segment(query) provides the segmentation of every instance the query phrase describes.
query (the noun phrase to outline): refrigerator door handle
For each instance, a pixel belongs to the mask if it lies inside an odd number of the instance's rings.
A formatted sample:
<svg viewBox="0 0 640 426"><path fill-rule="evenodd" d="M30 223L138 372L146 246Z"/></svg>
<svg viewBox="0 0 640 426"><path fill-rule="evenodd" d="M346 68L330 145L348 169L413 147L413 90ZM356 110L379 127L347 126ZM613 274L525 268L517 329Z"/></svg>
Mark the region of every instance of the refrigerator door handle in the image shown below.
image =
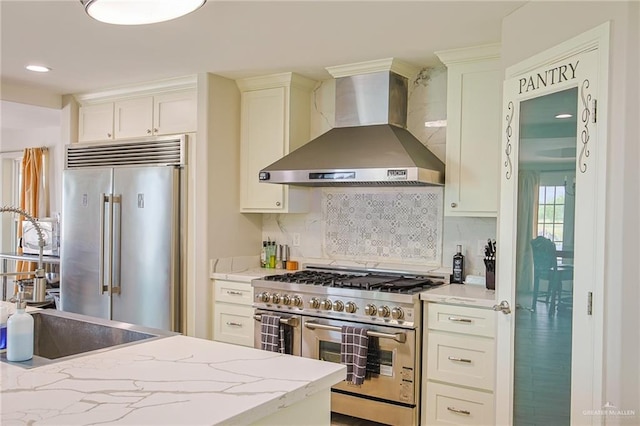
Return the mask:
<svg viewBox="0 0 640 426"><path fill-rule="evenodd" d="M121 282L120 274L121 260L121 220L122 212L121 208L122 204L122 195L111 195L112 215L111 225L112 232L111 237L112 243L111 250L112 256L110 264L111 278L110 282L111 294L120 294L121 290L120 284ZM114 221L113 210L116 204L118 209ZM114 272L114 262L115 261L116 269Z"/></svg>
<svg viewBox="0 0 640 426"><path fill-rule="evenodd" d="M104 193L100 193L100 204L99 227L100 231L99 234L99 256L100 260L99 265L99 291L101 295L105 294L108 290L108 286L105 283L105 268L104 263L105 255L105 251L104 247L105 243L105 203L109 202L109 197Z"/></svg>
<svg viewBox="0 0 640 426"><path fill-rule="evenodd" d="M113 275L113 201L113 195L109 194L107 197L108 205L108 214L109 234L107 240L108 244L107 251L107 260L106 265L108 273L107 286L107 293L110 297L112 293Z"/></svg>

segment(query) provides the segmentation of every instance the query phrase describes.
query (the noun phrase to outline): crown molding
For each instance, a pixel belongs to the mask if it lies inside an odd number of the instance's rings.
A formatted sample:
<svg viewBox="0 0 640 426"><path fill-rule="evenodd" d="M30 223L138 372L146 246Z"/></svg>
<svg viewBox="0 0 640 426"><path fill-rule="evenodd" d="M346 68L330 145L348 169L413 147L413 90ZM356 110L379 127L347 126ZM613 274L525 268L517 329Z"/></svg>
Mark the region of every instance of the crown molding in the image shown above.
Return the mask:
<svg viewBox="0 0 640 426"><path fill-rule="evenodd" d="M445 66L449 66L454 64L478 61L482 60L499 59L501 54L501 43L493 43L484 45L439 51L434 52Z"/></svg>
<svg viewBox="0 0 640 426"><path fill-rule="evenodd" d="M236 84L241 91L247 91L271 88L280 87L290 87L288 86L298 87L307 90L311 90L316 86L317 82L297 74L290 72L282 73L240 79L236 80Z"/></svg>
<svg viewBox="0 0 640 426"><path fill-rule="evenodd" d="M74 95L75 100L82 105L87 105L116 100L138 97L155 95L163 93L193 89L197 89L197 75L191 75L187 76L154 81L142 84L122 86L112 88L101 91L78 94Z"/></svg>
<svg viewBox="0 0 640 426"><path fill-rule="evenodd" d="M361 74L390 71L409 79L414 77L419 72L419 68L394 58L386 58L375 60L336 66L324 68L335 78L346 77Z"/></svg>

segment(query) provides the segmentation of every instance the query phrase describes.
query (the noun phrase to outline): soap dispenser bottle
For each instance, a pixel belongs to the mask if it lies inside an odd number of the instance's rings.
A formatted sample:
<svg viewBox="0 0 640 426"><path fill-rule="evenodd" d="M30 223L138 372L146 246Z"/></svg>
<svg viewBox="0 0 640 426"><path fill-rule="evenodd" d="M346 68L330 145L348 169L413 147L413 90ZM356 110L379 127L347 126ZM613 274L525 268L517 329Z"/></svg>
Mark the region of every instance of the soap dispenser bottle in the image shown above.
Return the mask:
<svg viewBox="0 0 640 426"><path fill-rule="evenodd" d="M19 293L16 306L17 310L7 321L7 351L6 356L8 361L18 362L32 359L34 348L34 320L32 316L25 312L27 302L22 299L22 293Z"/></svg>

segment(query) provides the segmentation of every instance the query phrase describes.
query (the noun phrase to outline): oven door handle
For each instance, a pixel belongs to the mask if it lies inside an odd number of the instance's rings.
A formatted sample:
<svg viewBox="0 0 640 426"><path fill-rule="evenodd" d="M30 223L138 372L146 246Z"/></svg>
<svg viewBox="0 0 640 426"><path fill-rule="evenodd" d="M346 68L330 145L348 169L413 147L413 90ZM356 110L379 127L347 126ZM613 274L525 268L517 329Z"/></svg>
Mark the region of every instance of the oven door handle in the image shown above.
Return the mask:
<svg viewBox="0 0 640 426"><path fill-rule="evenodd" d="M388 339L392 339L398 342L402 343L406 343L406 333L384 333L373 331L367 330L367 336ZM316 329L341 332L342 331L341 327L334 326L321 324L313 322L305 322L305 327L312 330Z"/></svg>
<svg viewBox="0 0 640 426"><path fill-rule="evenodd" d="M289 317L291 318L281 318L280 320L280 324L281 324L289 326L296 327L300 324L298 318L294 317ZM262 315L260 314L255 314L253 318L257 321L261 321L262 319Z"/></svg>

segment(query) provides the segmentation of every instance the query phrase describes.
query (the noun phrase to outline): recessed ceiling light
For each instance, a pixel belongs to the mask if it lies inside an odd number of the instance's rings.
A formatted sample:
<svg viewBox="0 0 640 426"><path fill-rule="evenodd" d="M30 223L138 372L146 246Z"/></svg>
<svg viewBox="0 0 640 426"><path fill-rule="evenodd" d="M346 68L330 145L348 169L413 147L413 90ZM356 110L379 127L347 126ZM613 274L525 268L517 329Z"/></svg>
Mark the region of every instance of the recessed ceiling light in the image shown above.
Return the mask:
<svg viewBox="0 0 640 426"><path fill-rule="evenodd" d="M30 71L42 73L45 73L51 71L51 68L45 66L37 65L27 65L25 68Z"/></svg>
<svg viewBox="0 0 640 426"><path fill-rule="evenodd" d="M564 113L563 114L559 114L554 117L557 119L562 119L574 117L573 116L572 114Z"/></svg>
<svg viewBox="0 0 640 426"><path fill-rule="evenodd" d="M84 7L87 14L93 18L104 23L120 25L139 25L156 23L171 20L185 15L194 11L202 6L207 0L138 0L134 1L128 0L80 0Z"/></svg>

